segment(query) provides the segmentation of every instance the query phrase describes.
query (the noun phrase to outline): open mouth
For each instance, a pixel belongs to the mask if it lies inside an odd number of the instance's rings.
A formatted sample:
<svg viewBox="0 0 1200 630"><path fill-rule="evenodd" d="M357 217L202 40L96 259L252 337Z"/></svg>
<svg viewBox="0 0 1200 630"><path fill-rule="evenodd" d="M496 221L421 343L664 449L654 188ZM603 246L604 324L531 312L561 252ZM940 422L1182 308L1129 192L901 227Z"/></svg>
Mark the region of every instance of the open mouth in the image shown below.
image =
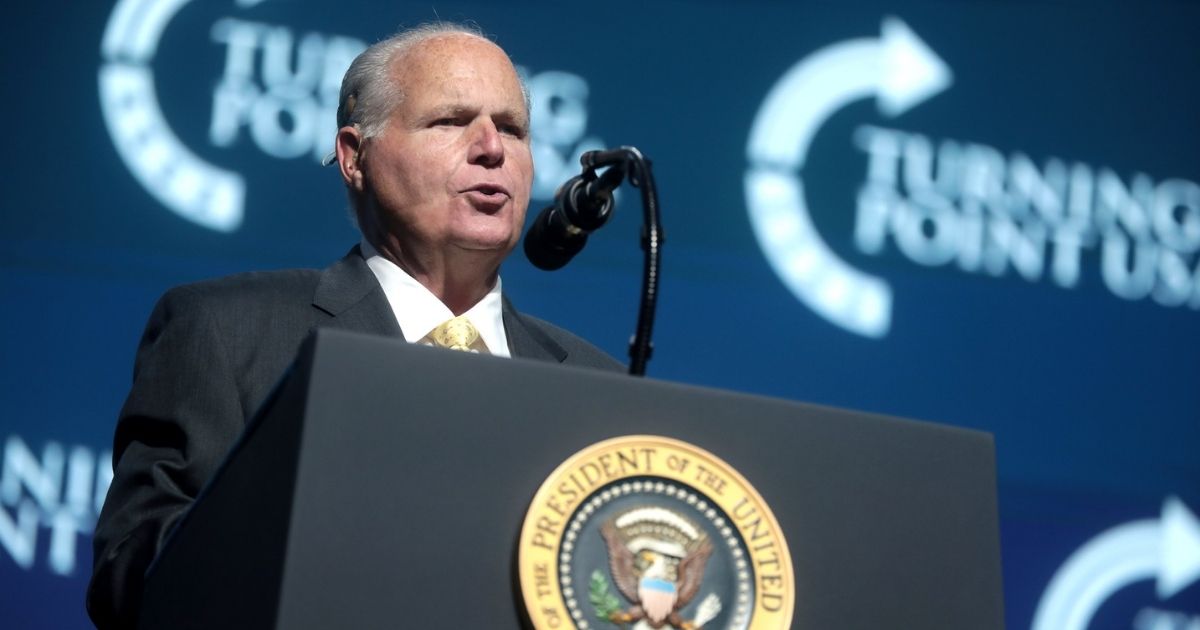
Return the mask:
<svg viewBox="0 0 1200 630"><path fill-rule="evenodd" d="M489 184L482 184L473 186L464 191L466 197L470 199L472 203L477 209L485 211L495 211L503 207L508 201L510 197L508 190L501 186Z"/></svg>
<svg viewBox="0 0 1200 630"><path fill-rule="evenodd" d="M467 190L467 192L477 193L482 196L489 197L501 196L508 197L508 191L501 186L488 184L481 184L472 187Z"/></svg>

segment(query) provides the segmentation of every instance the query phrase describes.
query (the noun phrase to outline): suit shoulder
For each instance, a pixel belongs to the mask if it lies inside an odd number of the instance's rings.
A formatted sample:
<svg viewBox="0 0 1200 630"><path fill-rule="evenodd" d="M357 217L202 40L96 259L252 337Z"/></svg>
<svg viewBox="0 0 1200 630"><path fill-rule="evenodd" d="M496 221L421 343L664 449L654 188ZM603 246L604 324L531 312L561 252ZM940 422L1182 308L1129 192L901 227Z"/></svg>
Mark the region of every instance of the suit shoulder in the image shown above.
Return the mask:
<svg viewBox="0 0 1200 630"><path fill-rule="evenodd" d="M246 307L262 304L277 305L296 300L311 300L319 280L319 271L312 269L288 269L284 270L247 272L177 286L168 290L160 301L167 303L189 303L213 306Z"/></svg>
<svg viewBox="0 0 1200 630"><path fill-rule="evenodd" d="M300 328L305 331L314 324L315 310L312 305L320 272L313 270L280 270L265 272L249 272L177 286L166 291L155 306L146 329L147 336L154 336L169 326L184 330L202 330L229 339L231 343L258 340L263 336Z"/></svg>

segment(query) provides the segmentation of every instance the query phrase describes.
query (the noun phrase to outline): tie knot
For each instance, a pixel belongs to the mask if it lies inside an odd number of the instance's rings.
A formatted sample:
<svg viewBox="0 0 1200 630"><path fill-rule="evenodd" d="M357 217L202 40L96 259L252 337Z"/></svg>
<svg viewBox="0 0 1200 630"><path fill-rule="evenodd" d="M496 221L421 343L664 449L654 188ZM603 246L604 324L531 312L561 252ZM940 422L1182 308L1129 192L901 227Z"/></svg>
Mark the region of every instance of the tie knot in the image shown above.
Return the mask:
<svg viewBox="0 0 1200 630"><path fill-rule="evenodd" d="M451 349L463 351L472 351L474 346L479 339L479 332L466 316L457 316L439 325L429 333L429 337L435 345Z"/></svg>

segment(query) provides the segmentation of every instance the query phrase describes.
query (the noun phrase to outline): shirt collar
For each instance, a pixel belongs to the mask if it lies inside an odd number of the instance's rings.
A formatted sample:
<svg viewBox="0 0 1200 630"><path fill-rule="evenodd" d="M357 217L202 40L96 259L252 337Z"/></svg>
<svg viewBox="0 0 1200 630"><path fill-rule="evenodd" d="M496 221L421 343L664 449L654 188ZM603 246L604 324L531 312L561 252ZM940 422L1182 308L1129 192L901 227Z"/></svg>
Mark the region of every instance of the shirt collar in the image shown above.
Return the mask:
<svg viewBox="0 0 1200 630"><path fill-rule="evenodd" d="M403 269L384 257L369 243L364 239L361 244L362 253L367 264L378 280L382 288L405 338L410 343L420 342L434 328L455 315L436 296ZM503 320L501 281L498 276L496 283L488 293L464 314L478 330L481 338L491 354L506 357L510 356Z"/></svg>

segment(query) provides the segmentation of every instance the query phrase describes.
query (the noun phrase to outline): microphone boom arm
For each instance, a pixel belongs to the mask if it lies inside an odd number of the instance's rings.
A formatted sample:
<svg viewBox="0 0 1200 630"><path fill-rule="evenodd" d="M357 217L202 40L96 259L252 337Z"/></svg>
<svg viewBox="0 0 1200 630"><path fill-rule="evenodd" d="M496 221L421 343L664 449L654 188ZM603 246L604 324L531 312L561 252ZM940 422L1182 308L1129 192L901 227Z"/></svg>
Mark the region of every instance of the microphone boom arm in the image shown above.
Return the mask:
<svg viewBox="0 0 1200 630"><path fill-rule="evenodd" d="M629 346L630 363L629 370L630 375L644 376L647 363L653 352L652 338L660 276L661 248L664 238L659 209L658 197L650 161L636 147L623 146L615 149L585 152L580 160L584 170L583 180L604 181L611 176L618 184L621 177L628 176L629 183L641 191L643 211L643 224L641 238L641 246L644 252L642 285L636 329ZM606 166L611 167L597 178L595 171ZM615 188L615 184L607 189Z"/></svg>
<svg viewBox="0 0 1200 630"><path fill-rule="evenodd" d="M653 348L651 340L656 310L660 271L660 248L665 239L661 223L657 191L649 159L645 158L636 147L626 146L618 149L626 155L630 184L640 189L643 208L643 223L641 244L644 254L642 289L636 330L629 349L631 360L628 373L644 377L646 364L651 356Z"/></svg>
<svg viewBox="0 0 1200 630"><path fill-rule="evenodd" d="M643 376L652 351L652 337L659 281L660 247L664 239L659 213L657 193L649 160L635 147L623 146L613 149L584 152L580 158L583 173L564 182L555 196L555 202L536 217L525 238L524 250L530 261L542 270L555 270L563 266L585 246L589 234L604 225L611 216L614 203L613 192L624 179L641 190L643 217L641 244L644 254L642 290L635 333L631 339L629 349L630 359L629 374Z"/></svg>

